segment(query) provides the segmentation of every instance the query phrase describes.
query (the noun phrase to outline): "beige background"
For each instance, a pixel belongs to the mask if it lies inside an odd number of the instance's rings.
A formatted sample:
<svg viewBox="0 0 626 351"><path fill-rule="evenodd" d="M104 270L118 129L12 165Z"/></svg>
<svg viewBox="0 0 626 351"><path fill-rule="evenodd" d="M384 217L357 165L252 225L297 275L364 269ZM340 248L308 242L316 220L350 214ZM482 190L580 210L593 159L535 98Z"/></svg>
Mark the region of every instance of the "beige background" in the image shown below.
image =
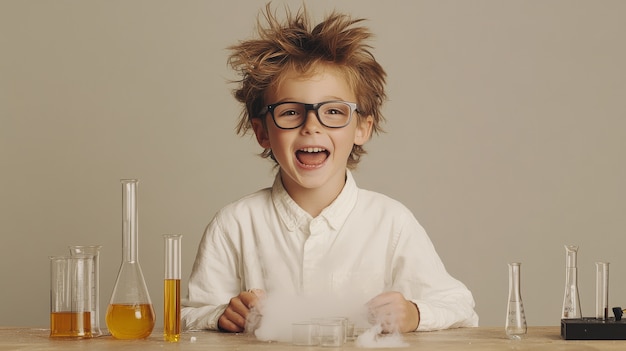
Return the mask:
<svg viewBox="0 0 626 351"><path fill-rule="evenodd" d="M374 52L389 74L386 134L376 136L367 147L369 151L355 175L361 187L383 192L405 203L427 229L449 271L469 286L475 296L482 326L504 325L508 286L507 261L522 261L522 293L529 325L558 325L564 286L564 243L579 244L580 288L584 315L595 315L595 260L611 261L610 305L626 305L626 235L626 136L626 26L624 1L401 1L305 1L317 19L334 8L365 18L376 35ZM0 0L0 278L1 282L0 325L48 327L49 255L64 253L70 244L101 244L102 316L110 297L121 259L121 178L139 177L140 261L161 326L162 322L162 233L183 233L183 275L186 283L201 234L218 207L272 183L272 164L254 155L260 150L252 138L235 136L234 127L240 109L230 94L233 74L226 65L226 46L252 35L255 18L264 1L42 1ZM287 1L296 9L301 1Z"/></svg>

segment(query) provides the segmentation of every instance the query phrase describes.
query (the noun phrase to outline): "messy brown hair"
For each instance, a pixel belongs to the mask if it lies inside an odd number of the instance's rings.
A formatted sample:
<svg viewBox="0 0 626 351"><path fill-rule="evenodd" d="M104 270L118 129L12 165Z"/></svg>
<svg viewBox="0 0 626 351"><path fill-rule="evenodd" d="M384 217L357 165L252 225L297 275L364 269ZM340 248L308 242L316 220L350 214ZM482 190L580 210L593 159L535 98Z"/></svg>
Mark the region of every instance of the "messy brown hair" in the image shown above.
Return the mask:
<svg viewBox="0 0 626 351"><path fill-rule="evenodd" d="M265 98L267 90L278 84L284 72L293 71L308 75L321 65L328 65L338 68L343 74L356 95L359 115L373 117L373 133L382 132L381 124L384 120L381 110L382 104L386 100L385 85L386 73L371 53L371 46L366 43L373 35L366 27L360 25L364 19L352 19L349 15L333 12L326 16L324 20L312 28L310 18L304 6L294 15L286 8L286 20L281 22L268 4L262 13L267 25L263 27L260 15L257 19L258 38L242 41L230 47L231 53L227 62L241 77L234 92L235 98L244 105L237 127L237 133L243 135L252 129L250 119L260 117L261 110L267 105ZM354 168L365 151L361 145L354 145L348 161L348 167ZM260 155L273 158L271 150L267 149Z"/></svg>

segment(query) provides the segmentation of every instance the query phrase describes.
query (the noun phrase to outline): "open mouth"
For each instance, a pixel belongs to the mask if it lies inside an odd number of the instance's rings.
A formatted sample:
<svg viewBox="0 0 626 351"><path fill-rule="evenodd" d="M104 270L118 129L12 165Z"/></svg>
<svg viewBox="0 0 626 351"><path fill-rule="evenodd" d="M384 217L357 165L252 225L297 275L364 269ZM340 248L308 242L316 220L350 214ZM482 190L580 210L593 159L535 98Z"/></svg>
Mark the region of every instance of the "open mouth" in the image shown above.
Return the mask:
<svg viewBox="0 0 626 351"><path fill-rule="evenodd" d="M309 147L307 148L303 148L296 151L296 157L301 164L312 167L320 165L329 157L329 153L326 149L318 147Z"/></svg>

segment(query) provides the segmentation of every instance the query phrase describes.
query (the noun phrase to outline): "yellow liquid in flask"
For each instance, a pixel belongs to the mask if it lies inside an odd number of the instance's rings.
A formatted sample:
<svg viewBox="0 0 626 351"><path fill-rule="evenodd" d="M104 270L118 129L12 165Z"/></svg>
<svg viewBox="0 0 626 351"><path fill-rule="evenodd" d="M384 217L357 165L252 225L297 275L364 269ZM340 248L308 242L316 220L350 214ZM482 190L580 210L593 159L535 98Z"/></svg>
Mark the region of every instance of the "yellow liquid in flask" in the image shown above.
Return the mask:
<svg viewBox="0 0 626 351"><path fill-rule="evenodd" d="M147 338L151 333L154 327L156 318L153 308L151 304L109 304L106 316L106 324L112 336L117 339L138 339Z"/></svg>

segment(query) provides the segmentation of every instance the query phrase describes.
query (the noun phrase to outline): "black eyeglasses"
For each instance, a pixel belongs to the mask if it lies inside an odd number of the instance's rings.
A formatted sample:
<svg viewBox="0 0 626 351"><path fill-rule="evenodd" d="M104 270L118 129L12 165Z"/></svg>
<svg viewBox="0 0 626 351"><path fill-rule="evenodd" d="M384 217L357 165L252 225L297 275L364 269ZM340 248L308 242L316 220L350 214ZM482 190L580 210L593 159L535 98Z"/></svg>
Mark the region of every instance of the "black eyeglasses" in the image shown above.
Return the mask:
<svg viewBox="0 0 626 351"><path fill-rule="evenodd" d="M268 105L260 112L259 116L262 117L269 112L276 126L281 129L294 129L303 125L306 121L308 113L307 112L313 110L319 122L324 126L330 128L342 128L346 126L350 123L353 113L358 111L356 103L341 101L327 101L319 103L311 104L296 102L281 102L274 104Z"/></svg>

